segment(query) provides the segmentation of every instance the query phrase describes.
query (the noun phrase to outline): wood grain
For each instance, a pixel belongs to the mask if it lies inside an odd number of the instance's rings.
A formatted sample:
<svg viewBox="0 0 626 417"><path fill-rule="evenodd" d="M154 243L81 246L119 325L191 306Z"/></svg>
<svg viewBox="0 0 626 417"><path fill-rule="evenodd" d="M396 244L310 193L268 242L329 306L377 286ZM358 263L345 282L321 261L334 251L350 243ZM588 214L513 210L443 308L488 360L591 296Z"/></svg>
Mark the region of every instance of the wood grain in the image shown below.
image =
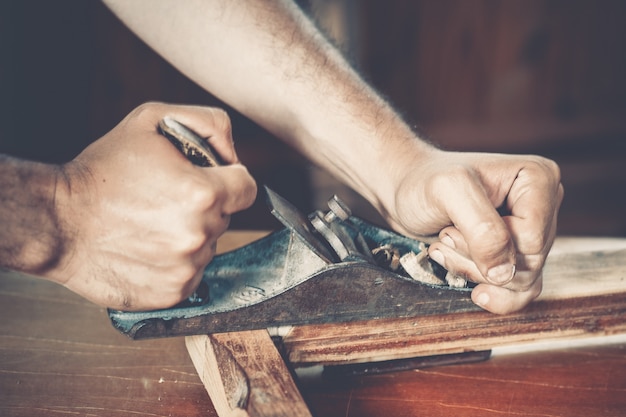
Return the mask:
<svg viewBox="0 0 626 417"><path fill-rule="evenodd" d="M446 314L408 319L387 319L338 324L331 324L291 327L281 341L281 348L291 365L332 365L383 361L414 357L484 350L507 345L585 336L626 333L626 241L619 239L560 239L545 267L545 289L543 295L522 312L503 316L482 312ZM233 367L230 358L218 354L220 345L234 343L240 353L257 344L255 331L189 338L190 353L214 403L229 405L222 410L218 405L219 416L230 416L241 392L241 383L232 384L233 375L241 381L249 371L258 368L259 364L248 362L240 367ZM282 379L289 376L288 371L279 367L272 372L261 375L260 384L280 388ZM254 359L276 361L276 356L266 359L257 349L250 354ZM281 411L290 394L277 398L276 409ZM265 346L265 351L275 356L274 346ZM258 414L259 417L270 415L283 415L280 411L276 414ZM358 410L354 415L364 415L365 410ZM480 407L481 412L488 413L491 409ZM223 338L221 343L216 343L216 338Z"/></svg>
<svg viewBox="0 0 626 417"><path fill-rule="evenodd" d="M39 417L55 415L69 415L81 417L158 416L213 417L217 414L192 363L182 338L132 341L117 333L110 324L105 311L58 286L42 280L11 273L0 273L0 415L4 417ZM621 417L626 409L626 344L622 341L611 345L571 348L494 357L489 361L466 365L458 365L347 379L325 379L317 376L300 379L301 392L314 416L335 417L439 416L484 417L518 416ZM229 235L234 247L246 243L245 233ZM553 252L557 255L565 240L559 239Z"/></svg>
<svg viewBox="0 0 626 417"><path fill-rule="evenodd" d="M389 319L351 323L292 327L282 341L287 357L294 364L334 364L375 361L488 349L500 346L555 339L574 338L592 335L600 336L626 332L626 242L621 239L588 240L584 239L564 239L558 242L553 253L549 258L544 271L544 293L522 312L501 316L483 312L438 315L411 319Z"/></svg>
<svg viewBox="0 0 626 417"><path fill-rule="evenodd" d="M220 417L312 417L287 367L266 330L218 334L207 336L191 336L186 338L188 351Z"/></svg>
<svg viewBox="0 0 626 417"><path fill-rule="evenodd" d="M162 416L180 417L199 416L217 416L185 348L183 339L164 339L138 342L133 341L118 333L111 325L105 310L88 302L56 284L30 277L12 273L0 273L0 382L0 416L7 417L82 416L114 417L125 416L147 417Z"/></svg>
<svg viewBox="0 0 626 417"><path fill-rule="evenodd" d="M422 369L391 374L344 379L319 379L302 382L301 387L314 415L326 417L413 417L417 416L440 417L591 417L623 417L626 409L626 344L584 347L494 357L487 362Z"/></svg>

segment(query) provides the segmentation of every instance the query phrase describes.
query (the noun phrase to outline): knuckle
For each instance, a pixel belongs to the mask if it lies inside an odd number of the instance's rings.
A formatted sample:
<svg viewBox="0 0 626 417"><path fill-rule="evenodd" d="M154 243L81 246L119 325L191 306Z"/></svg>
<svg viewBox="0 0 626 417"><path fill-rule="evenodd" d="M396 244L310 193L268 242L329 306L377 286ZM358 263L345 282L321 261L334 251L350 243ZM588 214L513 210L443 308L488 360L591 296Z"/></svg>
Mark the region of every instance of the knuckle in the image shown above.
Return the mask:
<svg viewBox="0 0 626 417"><path fill-rule="evenodd" d="M218 107L211 107L210 109L213 114L214 117L219 119L223 119L229 122L230 124L230 119L227 112L223 109Z"/></svg>
<svg viewBox="0 0 626 417"><path fill-rule="evenodd" d="M179 187L181 194L184 198L191 212L203 212L218 206L223 197L224 189L220 182L214 181L209 185L205 178L188 175L184 178L180 180Z"/></svg>
<svg viewBox="0 0 626 417"><path fill-rule="evenodd" d="M452 164L444 170L437 170L437 172L433 173L426 183L425 191L428 196L439 202L441 206L445 206L446 202L453 201L458 197L459 193L465 193L472 183L476 183L476 173L464 165Z"/></svg>
<svg viewBox="0 0 626 417"><path fill-rule="evenodd" d="M553 183L556 189L561 182L561 174L559 165L554 161L550 159L540 156L535 156L527 160L526 169L528 169L532 172L537 173L538 177L549 183Z"/></svg>
<svg viewBox="0 0 626 417"><path fill-rule="evenodd" d="M130 117L139 119L148 118L152 117L158 110L163 108L164 104L158 102L152 101L150 102L146 102L140 105L133 109L129 115Z"/></svg>
<svg viewBox="0 0 626 417"><path fill-rule="evenodd" d="M258 190L256 182L247 169L247 168L242 165L238 167L242 172L242 179L243 179L239 194L241 199L240 205L244 208L248 207L254 203Z"/></svg>
<svg viewBox="0 0 626 417"><path fill-rule="evenodd" d="M457 164L447 166L445 171L439 170L433 175L429 183L431 188L435 196L438 193L457 189L472 181L475 176L466 166Z"/></svg>
<svg viewBox="0 0 626 417"><path fill-rule="evenodd" d="M204 233L198 232L191 232L186 234L185 238L179 240L179 246L181 254L186 257L189 257L198 252L206 245L208 238Z"/></svg>
<svg viewBox="0 0 626 417"><path fill-rule="evenodd" d="M514 279L504 287L521 297L531 300L537 297L542 292L542 274L541 270L518 270L515 275Z"/></svg>
<svg viewBox="0 0 626 417"><path fill-rule="evenodd" d="M517 267L518 271L536 271L541 271L544 265L545 261L545 256L541 254L537 254L533 255L529 255L519 256L517 260Z"/></svg>
<svg viewBox="0 0 626 417"><path fill-rule="evenodd" d="M194 208L201 211L208 210L217 207L222 199L221 194L223 193L218 189L201 189L196 188L189 194L189 198L192 203Z"/></svg>
<svg viewBox="0 0 626 417"><path fill-rule="evenodd" d="M526 230L521 230L518 234L518 249L526 254L534 255L539 254L543 252L546 246L546 242L545 235L543 230L534 230L530 228Z"/></svg>
<svg viewBox="0 0 626 417"><path fill-rule="evenodd" d="M230 118L227 112L220 108L211 108L211 112L213 117L213 121L216 128L229 136L232 135L232 126Z"/></svg>
<svg viewBox="0 0 626 417"><path fill-rule="evenodd" d="M542 158L543 161L546 166L546 168L552 175L556 182L560 183L561 179L561 173L559 165L554 161L546 158Z"/></svg>
<svg viewBox="0 0 626 417"><path fill-rule="evenodd" d="M187 288L190 283L193 282L194 278L198 272L198 266L191 262L187 262L180 267L180 271L177 279L174 286L178 289L182 289Z"/></svg>

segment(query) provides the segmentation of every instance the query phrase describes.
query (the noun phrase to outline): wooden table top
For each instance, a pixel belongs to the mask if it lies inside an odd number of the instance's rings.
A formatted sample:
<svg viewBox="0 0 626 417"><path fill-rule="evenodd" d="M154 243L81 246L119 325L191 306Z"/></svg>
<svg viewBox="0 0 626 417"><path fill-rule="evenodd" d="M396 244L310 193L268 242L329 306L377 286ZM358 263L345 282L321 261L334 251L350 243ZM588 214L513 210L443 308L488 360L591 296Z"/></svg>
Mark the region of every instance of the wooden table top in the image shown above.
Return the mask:
<svg viewBox="0 0 626 417"><path fill-rule="evenodd" d="M131 341L113 329L105 311L55 284L13 273L1 273L0 281L0 416L191 416L217 416L187 353L183 338ZM302 381L301 390L315 416L327 417L440 416L626 416L626 341L617 343L496 356L485 362L432 368L330 381L315 379Z"/></svg>

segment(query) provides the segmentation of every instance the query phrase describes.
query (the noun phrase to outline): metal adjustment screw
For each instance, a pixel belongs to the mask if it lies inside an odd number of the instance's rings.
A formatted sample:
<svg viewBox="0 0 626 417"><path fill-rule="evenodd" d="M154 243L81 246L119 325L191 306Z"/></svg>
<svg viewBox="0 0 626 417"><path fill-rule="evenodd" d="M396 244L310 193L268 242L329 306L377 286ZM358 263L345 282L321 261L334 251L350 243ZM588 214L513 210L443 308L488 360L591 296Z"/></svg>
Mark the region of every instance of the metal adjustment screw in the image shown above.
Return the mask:
<svg viewBox="0 0 626 417"><path fill-rule="evenodd" d="M325 214L324 219L326 222L330 223L337 218L343 221L348 219L352 214L350 209L345 202L344 202L335 195L330 199L329 199L327 203L330 211Z"/></svg>
<svg viewBox="0 0 626 417"><path fill-rule="evenodd" d="M340 260L342 260L349 256L350 253L343 241L332 229L327 219L328 215L325 216L320 210L318 210L312 214L309 219L316 230L330 245L338 256Z"/></svg>

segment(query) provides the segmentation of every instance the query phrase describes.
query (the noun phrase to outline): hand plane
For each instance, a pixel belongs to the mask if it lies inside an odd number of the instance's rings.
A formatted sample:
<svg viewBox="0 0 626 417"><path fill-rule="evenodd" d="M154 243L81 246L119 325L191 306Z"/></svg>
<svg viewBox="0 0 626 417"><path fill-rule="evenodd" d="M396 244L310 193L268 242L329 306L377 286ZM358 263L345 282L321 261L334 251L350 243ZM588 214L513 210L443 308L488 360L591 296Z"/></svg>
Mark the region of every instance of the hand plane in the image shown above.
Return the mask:
<svg viewBox="0 0 626 417"><path fill-rule="evenodd" d="M280 195L265 186L268 206L285 227L239 249L216 256L206 268L200 285L193 298L172 308L145 312L109 311L109 316L115 328L134 339L219 333L284 326L358 321L387 318L402 318L481 310L471 302L470 288L454 288L441 279L447 272L427 259L424 243L376 226L352 215L345 203L335 197L330 200L328 212L318 210L306 216ZM434 279L417 281L407 264L397 260L419 255L425 263L425 275Z"/></svg>

